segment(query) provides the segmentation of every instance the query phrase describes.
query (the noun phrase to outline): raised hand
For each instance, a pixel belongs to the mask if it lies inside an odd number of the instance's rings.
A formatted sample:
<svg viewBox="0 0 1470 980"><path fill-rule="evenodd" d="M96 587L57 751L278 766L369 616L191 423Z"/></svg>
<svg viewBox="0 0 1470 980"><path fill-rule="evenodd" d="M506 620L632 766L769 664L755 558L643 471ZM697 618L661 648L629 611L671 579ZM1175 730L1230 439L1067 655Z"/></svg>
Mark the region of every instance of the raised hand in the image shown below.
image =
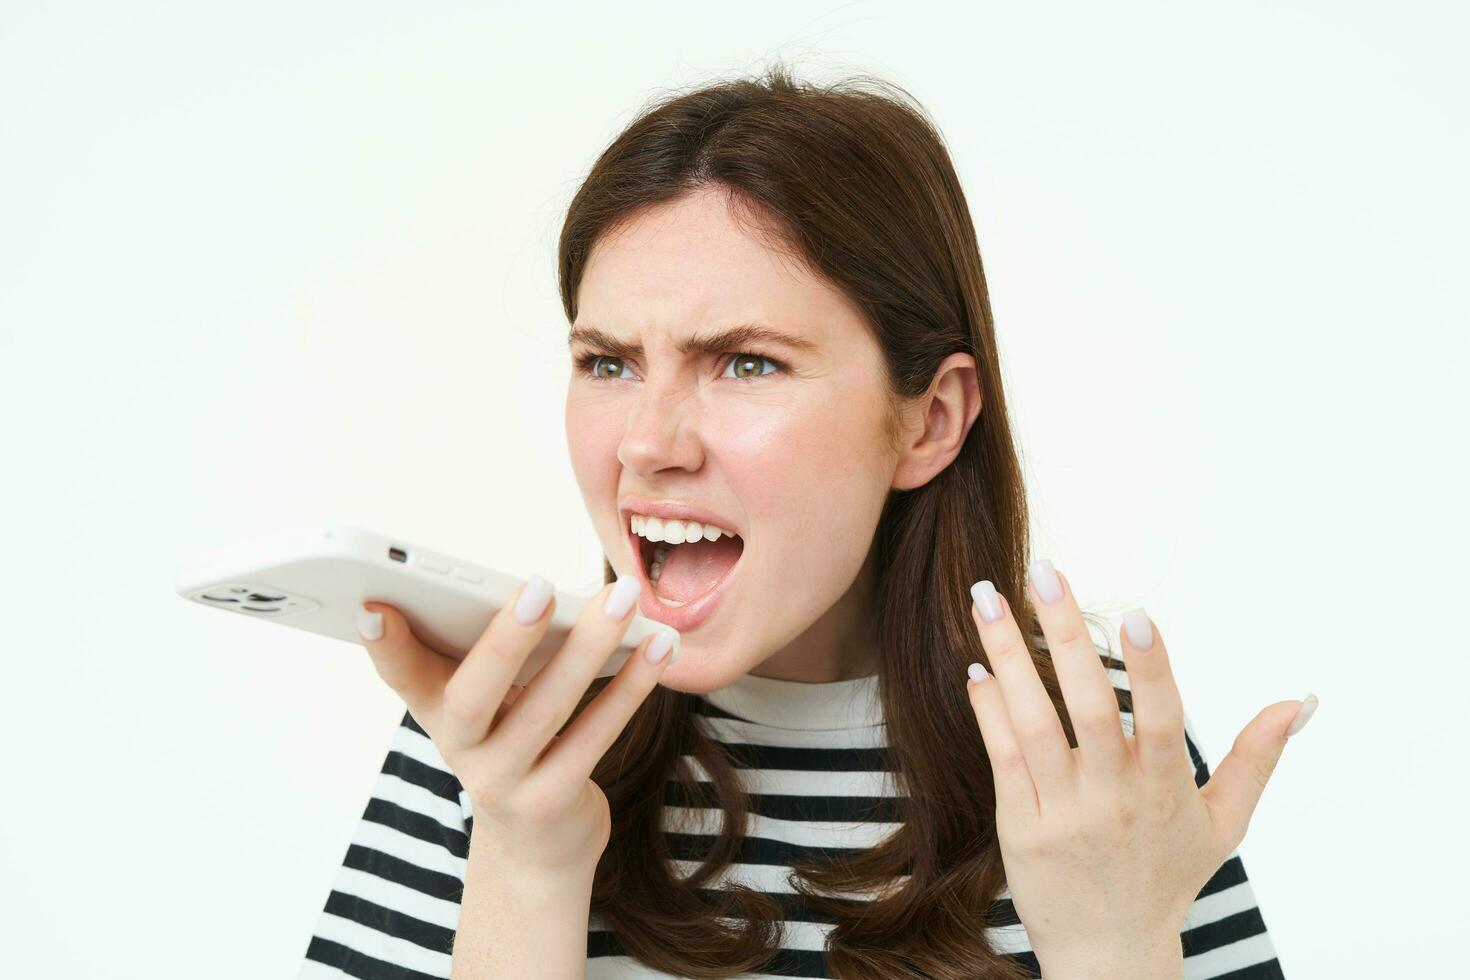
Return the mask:
<svg viewBox="0 0 1470 980"><path fill-rule="evenodd" d="M1071 748L1056 710L1039 677L1008 603L986 579L972 586L972 614L994 676L972 663L968 692L994 774L997 834L1013 904L1049 980L1071 975L1179 976L1182 958L1180 935L1184 916L1202 888L1244 838L1251 817L1289 737L1303 726L1318 704L1315 696L1269 704L1243 729L1204 787L1197 787L1186 749L1182 704L1162 638L1141 608L1126 615L1121 637L1133 703L1134 734L1124 733L1113 687L1067 581L1044 560L1030 566L1032 595L1078 744Z"/></svg>

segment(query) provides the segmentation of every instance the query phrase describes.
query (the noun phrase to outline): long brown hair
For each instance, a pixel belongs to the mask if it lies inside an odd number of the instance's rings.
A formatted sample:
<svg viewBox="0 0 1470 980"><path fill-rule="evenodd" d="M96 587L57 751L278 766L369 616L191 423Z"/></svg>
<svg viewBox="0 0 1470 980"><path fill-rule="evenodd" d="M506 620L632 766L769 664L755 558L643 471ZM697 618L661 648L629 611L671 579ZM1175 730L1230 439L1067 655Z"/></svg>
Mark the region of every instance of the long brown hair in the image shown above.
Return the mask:
<svg viewBox="0 0 1470 980"><path fill-rule="evenodd" d="M751 227L816 270L856 304L882 351L890 406L926 392L939 362L954 352L970 352L977 364L983 409L953 462L924 486L890 494L874 536L879 576L872 601L881 653L878 681L891 769L905 796L897 800L903 824L888 840L855 856L798 865L792 882L813 912L833 923L826 953L829 968L843 978L964 980L1027 977L1026 963L988 948L984 928L1015 924L994 829L995 794L990 766L965 689L965 667L974 660L989 665L970 614L970 584L990 578L1028 628L1028 646L1072 746L1077 744L1025 583L1029 537L1023 477L1009 425L986 281L967 202L938 129L910 94L892 83L862 75L829 85L799 84L779 62L761 78L732 80L667 97L647 108L601 153L570 204L559 242L559 283L568 322L576 321L578 286L598 236L645 208L701 187L720 186ZM696 696L659 687L653 691L591 775L610 799L611 839L597 867L590 907L612 928L622 952L670 975L722 978L770 965L779 944L783 908L769 896L742 885L709 886L740 853L748 809L731 760L694 722ZM724 809L723 831L687 880L676 873L661 821L667 779L681 792ZM682 758L686 752L700 762L714 785L703 793ZM822 895L813 888L876 895L871 902ZM583 706L609 682L603 677L584 696ZM604 554L605 582L616 577Z"/></svg>

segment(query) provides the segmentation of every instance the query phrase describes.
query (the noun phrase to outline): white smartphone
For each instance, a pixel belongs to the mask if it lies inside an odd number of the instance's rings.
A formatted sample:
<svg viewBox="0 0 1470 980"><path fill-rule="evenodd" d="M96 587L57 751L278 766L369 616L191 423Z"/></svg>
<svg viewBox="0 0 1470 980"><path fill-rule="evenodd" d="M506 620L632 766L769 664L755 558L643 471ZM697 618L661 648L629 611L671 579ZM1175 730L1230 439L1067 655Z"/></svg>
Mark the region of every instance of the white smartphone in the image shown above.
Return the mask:
<svg viewBox="0 0 1470 980"><path fill-rule="evenodd" d="M334 523L296 527L199 553L179 563L175 591L190 602L362 645L355 620L361 602L371 600L390 604L405 615L415 635L431 649L461 660L524 579L409 542ZM524 686L563 645L589 598L556 590L556 606L544 637L527 659L513 683ZM644 638L658 631L673 634L671 658L679 652L679 632L635 612L619 646L595 676L613 676Z"/></svg>

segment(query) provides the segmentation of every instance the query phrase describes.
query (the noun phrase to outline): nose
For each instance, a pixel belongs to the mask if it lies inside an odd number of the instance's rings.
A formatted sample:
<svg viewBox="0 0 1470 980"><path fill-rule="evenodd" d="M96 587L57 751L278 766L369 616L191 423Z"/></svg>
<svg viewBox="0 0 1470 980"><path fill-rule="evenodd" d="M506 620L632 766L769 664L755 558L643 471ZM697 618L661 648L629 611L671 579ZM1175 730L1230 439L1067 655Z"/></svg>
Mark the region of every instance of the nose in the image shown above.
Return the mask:
<svg viewBox="0 0 1470 980"><path fill-rule="evenodd" d="M686 390L669 386L660 389L646 384L634 403L629 407L623 438L619 446L618 457L623 466L635 472L650 473L670 467L697 471L703 458L698 435L697 403L694 396Z"/></svg>

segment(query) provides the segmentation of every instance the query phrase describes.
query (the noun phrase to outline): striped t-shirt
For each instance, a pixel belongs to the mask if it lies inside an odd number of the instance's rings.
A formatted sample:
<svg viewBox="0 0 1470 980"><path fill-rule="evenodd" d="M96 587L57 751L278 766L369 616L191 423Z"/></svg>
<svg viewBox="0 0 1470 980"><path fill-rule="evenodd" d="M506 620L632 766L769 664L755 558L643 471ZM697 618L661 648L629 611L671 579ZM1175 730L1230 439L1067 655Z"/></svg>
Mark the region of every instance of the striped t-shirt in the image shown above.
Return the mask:
<svg viewBox="0 0 1470 980"><path fill-rule="evenodd" d="M735 881L770 894L787 910L780 949L762 973L740 974L742 980L782 977L829 977L822 948L832 923L807 912L787 877L793 864L829 849L870 849L900 825L872 820L874 798L902 796L884 762L886 741L876 676L824 683L804 683L744 675L729 686L697 697L695 720L733 757L750 800L746 840L737 859L712 886ZM468 797L420 726L405 712L309 944L298 980L347 976L386 980L451 977L451 944L457 927L469 846L471 811ZM1208 881L1188 911L1182 929L1185 980L1267 980L1284 976L1237 850ZM662 812L671 854L702 855L721 826L721 812L671 786ZM671 978L624 954L617 938L593 913L589 921L586 978L595 980ZM1025 930L1013 914L990 920L1014 923L986 928L990 946L1040 973ZM1186 741L1198 785L1204 785L1210 771L1186 716ZM1108 670L1115 688L1129 690L1126 671ZM699 861L676 860L681 876L691 873ZM684 758L699 779L707 774L691 755ZM1132 713L1121 712L1122 727L1132 734ZM1008 888L998 895L999 904L1010 905Z"/></svg>

